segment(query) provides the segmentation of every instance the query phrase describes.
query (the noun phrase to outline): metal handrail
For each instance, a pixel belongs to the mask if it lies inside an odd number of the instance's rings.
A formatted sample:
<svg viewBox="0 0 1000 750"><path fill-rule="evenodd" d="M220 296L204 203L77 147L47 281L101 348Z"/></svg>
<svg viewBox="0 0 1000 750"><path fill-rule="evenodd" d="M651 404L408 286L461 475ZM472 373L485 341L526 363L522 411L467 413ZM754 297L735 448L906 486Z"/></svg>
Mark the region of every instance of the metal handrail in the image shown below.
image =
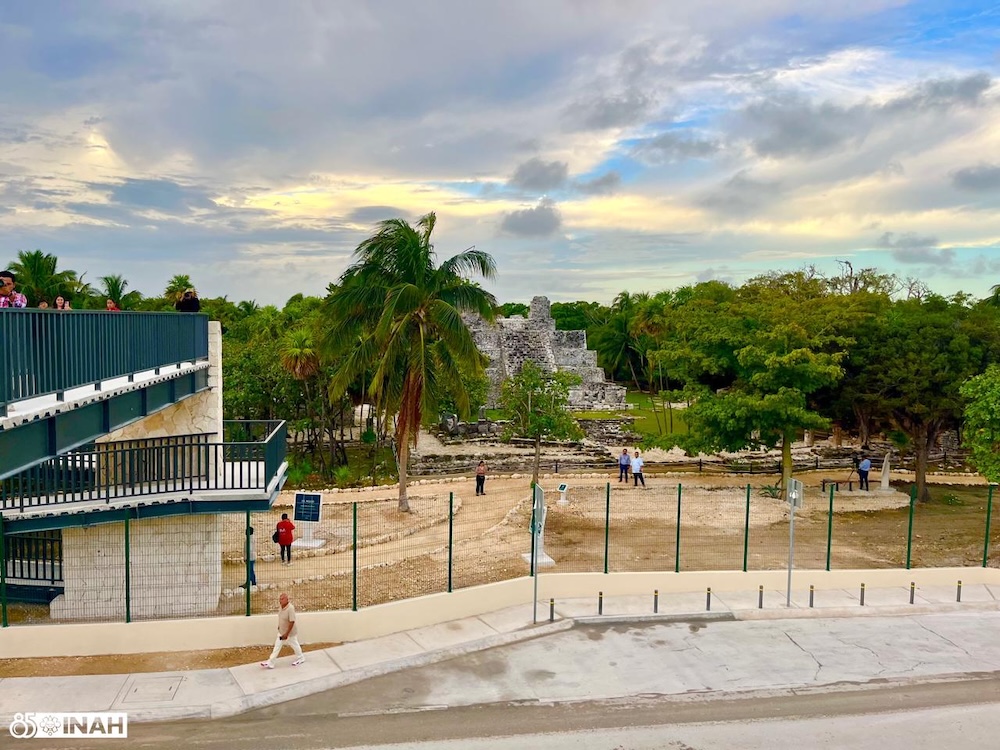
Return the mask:
<svg viewBox="0 0 1000 750"><path fill-rule="evenodd" d="M54 394L61 400L65 392L78 387L97 386L104 381L186 362L196 362L208 359L208 319L206 315L162 312L55 311L48 310L3 309L0 313L0 417L7 415L9 404Z"/></svg>
<svg viewBox="0 0 1000 750"><path fill-rule="evenodd" d="M169 493L228 490L268 491L284 463L287 449L287 430L284 422L275 420L265 439L256 441L226 441L210 440L215 434L196 434L101 443L78 449L43 462L13 477L0 481L0 510L28 510L38 507L124 498Z"/></svg>

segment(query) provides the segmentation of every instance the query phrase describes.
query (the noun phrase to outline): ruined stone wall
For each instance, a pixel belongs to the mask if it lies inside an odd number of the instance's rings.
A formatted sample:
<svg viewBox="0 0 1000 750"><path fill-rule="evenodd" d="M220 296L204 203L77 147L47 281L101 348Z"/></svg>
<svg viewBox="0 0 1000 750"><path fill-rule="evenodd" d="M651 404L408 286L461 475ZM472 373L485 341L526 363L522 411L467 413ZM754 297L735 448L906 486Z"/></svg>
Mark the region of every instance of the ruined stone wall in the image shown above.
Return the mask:
<svg viewBox="0 0 1000 750"><path fill-rule="evenodd" d="M477 317L469 317L466 321L481 352L491 359L486 372L491 381L490 406L495 405L499 397L501 384L504 380L517 374L526 361L532 361L545 372L565 371L581 376L582 384L570 390L570 407L576 409L611 409L624 407L625 388L606 381L603 370L597 366L597 352L587 350L586 331L557 331L551 315L549 299L535 296L531 301L528 317L516 316L498 319L494 324L489 324Z"/></svg>

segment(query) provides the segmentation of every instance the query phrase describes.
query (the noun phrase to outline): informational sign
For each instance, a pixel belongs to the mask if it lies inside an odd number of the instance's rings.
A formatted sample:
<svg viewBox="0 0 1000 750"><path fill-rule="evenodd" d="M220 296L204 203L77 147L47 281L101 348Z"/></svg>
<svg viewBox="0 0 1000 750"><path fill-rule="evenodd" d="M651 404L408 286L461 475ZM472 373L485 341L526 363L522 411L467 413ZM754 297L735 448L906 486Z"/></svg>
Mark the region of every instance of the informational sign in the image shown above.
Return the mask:
<svg viewBox="0 0 1000 750"><path fill-rule="evenodd" d="M321 518L322 495L318 493L295 493L293 520L297 522L319 522Z"/></svg>
<svg viewBox="0 0 1000 750"><path fill-rule="evenodd" d="M788 502L795 508L799 508L802 506L802 502L804 491L803 483L799 480L794 479L790 479L788 484L787 497Z"/></svg>
<svg viewBox="0 0 1000 750"><path fill-rule="evenodd" d="M558 486L558 491L561 493L565 493L568 489L568 484L564 483Z"/></svg>
<svg viewBox="0 0 1000 750"><path fill-rule="evenodd" d="M313 535L315 527L321 519L322 497L321 493L295 493L293 519L301 527L302 536L293 542L293 547L319 548L325 544L326 539L314 539Z"/></svg>

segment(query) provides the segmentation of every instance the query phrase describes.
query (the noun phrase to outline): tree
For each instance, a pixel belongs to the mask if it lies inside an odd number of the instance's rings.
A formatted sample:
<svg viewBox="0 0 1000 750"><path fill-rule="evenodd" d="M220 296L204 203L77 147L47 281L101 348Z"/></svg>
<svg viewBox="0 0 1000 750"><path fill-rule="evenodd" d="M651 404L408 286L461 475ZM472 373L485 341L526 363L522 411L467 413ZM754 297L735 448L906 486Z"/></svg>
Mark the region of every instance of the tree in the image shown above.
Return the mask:
<svg viewBox="0 0 1000 750"><path fill-rule="evenodd" d="M104 299L111 299L121 310L130 309L141 300L142 296L138 291L125 292L129 285L128 281L121 275L110 275L100 277L99 281L101 285L100 289L101 295Z"/></svg>
<svg viewBox="0 0 1000 750"><path fill-rule="evenodd" d="M733 352L731 384L722 392L705 391L686 412L690 433L683 442L689 450L739 450L745 448L782 448L782 480L785 487L792 473L791 445L800 430L825 428L830 422L808 404L809 395L840 380L843 372L840 364L850 341L838 333L835 305L823 304L822 282L810 276L799 273L753 279L741 288L735 304L716 317L715 331ZM719 340L713 336L708 342L713 347Z"/></svg>
<svg viewBox="0 0 1000 750"><path fill-rule="evenodd" d="M437 266L431 236L436 223L435 213L428 213L414 227L401 218L379 222L377 231L359 245L354 255L358 260L343 273L338 286L331 287L326 303L328 326L323 346L328 351L342 354L332 386L333 393L342 393L370 367L375 368L368 388L382 414L396 414L395 442L399 480L399 509L408 512L407 494L409 448L416 445L424 414L434 414L446 382L450 386L461 411L468 414L469 402L460 375L463 364L477 374L483 370L484 360L460 314L472 311L492 321L496 304L494 297L464 276L474 273L490 280L495 274L495 263L491 255L473 248L453 256Z"/></svg>
<svg viewBox="0 0 1000 750"><path fill-rule="evenodd" d="M171 277L164 291L164 297L174 303L181 298L186 290L195 287L189 275L183 274L178 274Z"/></svg>
<svg viewBox="0 0 1000 750"><path fill-rule="evenodd" d="M964 409L965 425L964 444L972 451L972 461L979 472L991 483L1000 482L1000 366L994 364L988 367L985 372L972 378L962 385L960 393L967 402Z"/></svg>
<svg viewBox="0 0 1000 750"><path fill-rule="evenodd" d="M543 438L558 439L571 439L579 437L582 432L568 410L570 388L580 382L580 376L571 373L544 371L528 359L517 374L502 384L500 407L510 420L505 433L505 439L516 436L533 439L535 448L532 483L537 484L539 475L540 453L540 443Z"/></svg>
<svg viewBox="0 0 1000 750"><path fill-rule="evenodd" d="M918 500L925 501L931 499L926 480L930 451L935 447L942 431L959 423L963 405L960 388L965 381L983 371L988 361L990 342L995 335L995 324L991 325L988 318L978 316L961 300L949 300L933 295L925 299L909 299L896 302L876 320L878 345L857 375L865 380L868 390L879 395L884 415L910 440L916 456L915 469Z"/></svg>
<svg viewBox="0 0 1000 750"><path fill-rule="evenodd" d="M81 286L81 281L76 272L71 270L57 271L58 259L55 255L45 253L40 250L20 251L17 260L8 266L17 276L18 289L27 296L29 305L34 306L45 299L51 306L57 296L71 298L76 292L86 291L86 286Z"/></svg>

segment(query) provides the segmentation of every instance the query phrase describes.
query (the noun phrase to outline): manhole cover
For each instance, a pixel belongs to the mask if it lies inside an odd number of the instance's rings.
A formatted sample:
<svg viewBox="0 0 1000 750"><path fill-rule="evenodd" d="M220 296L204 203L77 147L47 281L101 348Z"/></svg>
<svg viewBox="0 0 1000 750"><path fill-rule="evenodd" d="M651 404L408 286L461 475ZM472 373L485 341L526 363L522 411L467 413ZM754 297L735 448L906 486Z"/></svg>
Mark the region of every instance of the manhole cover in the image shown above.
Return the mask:
<svg viewBox="0 0 1000 750"><path fill-rule="evenodd" d="M122 703L151 702L164 702L173 700L182 682L182 677L170 678L159 678L137 679L130 685L128 691L122 699Z"/></svg>

